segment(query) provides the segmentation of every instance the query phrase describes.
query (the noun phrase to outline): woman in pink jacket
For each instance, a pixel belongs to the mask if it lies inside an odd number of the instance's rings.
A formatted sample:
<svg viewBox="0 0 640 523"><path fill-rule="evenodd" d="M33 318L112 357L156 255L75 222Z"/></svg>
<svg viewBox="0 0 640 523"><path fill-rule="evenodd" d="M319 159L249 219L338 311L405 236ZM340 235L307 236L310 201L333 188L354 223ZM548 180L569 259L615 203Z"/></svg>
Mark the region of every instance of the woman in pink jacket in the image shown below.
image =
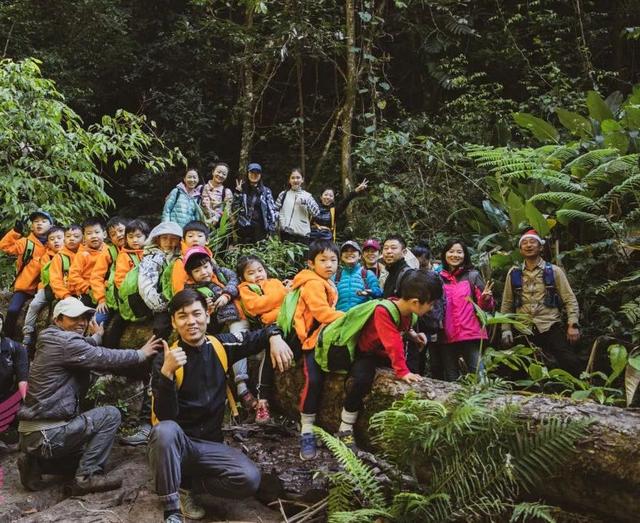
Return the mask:
<svg viewBox="0 0 640 523"><path fill-rule="evenodd" d="M440 273L443 283L443 298L445 303L444 324L444 336L442 350L445 381L456 381L461 375L459 361L462 357L468 372L478 372L480 363L480 348L482 340L487 340L486 330L481 326L474 309L473 302L486 311L493 311L495 304L491 290L493 283L485 284L479 272L473 268L467 247L461 240L454 239L447 242L442 253L443 269Z"/></svg>

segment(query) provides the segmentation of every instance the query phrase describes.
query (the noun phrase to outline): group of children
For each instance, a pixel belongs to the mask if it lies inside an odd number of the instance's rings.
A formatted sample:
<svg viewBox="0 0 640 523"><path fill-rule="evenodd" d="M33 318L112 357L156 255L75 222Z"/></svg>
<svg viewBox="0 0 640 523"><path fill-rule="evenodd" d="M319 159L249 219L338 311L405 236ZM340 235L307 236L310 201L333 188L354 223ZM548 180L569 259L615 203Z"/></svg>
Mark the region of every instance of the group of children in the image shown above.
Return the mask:
<svg viewBox="0 0 640 523"><path fill-rule="evenodd" d="M30 231L25 236L21 221L0 240L0 249L17 257L17 275L5 322L5 336L15 337L16 321L22 307L32 297L23 326L23 343L35 351L37 316L51 302L73 296L96 308L96 322L103 325L111 324L103 345L116 348L126 323L151 318L155 336L168 339L172 330L167 305L173 295L186 287L194 288L205 296L211 318L208 328L211 334L225 330L235 334L283 321L280 309L287 296L295 295L288 342L302 359L305 381L300 401L301 423L301 458L311 460L316 454L316 445L313 427L318 410L325 372L316 361L315 350L321 329L368 300L384 296L378 278L382 269L378 261L381 246L375 239L364 242L365 253L355 241L347 241L340 248L328 240L317 240L309 246L306 267L286 282L270 277L262 260L256 256L241 257L234 271L217 265L207 245L210 231L202 221L192 221L182 227L172 222L163 222L151 230L144 221L113 218L105 225L98 219L90 218L82 224L59 228L46 211L38 210L30 216ZM370 390L376 367L391 366L399 379L411 383L422 378L409 371L405 357L403 335L421 342L412 327L412 317L425 315L442 293L441 280L433 273L413 270L402 277L389 301L376 306L361 332L355 357L350 373L340 432L345 441L352 440L353 428L364 397ZM233 365L238 397L245 408L254 414L256 423L267 423L270 418L268 398L272 392L273 369L269 358L262 356L257 382L250 385L246 359ZM145 444L150 428L146 422L127 442L131 444ZM150 404L146 396L140 417L150 419ZM148 373L141 376L146 385L149 379Z"/></svg>

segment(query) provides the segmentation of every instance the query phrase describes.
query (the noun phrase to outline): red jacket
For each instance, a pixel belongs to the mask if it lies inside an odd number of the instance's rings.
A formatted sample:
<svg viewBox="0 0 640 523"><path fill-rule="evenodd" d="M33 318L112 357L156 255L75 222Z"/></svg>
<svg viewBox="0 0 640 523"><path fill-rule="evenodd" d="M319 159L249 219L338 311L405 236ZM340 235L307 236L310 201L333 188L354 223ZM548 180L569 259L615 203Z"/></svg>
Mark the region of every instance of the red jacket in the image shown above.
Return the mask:
<svg viewBox="0 0 640 523"><path fill-rule="evenodd" d="M400 316L400 329L396 324L389 312L383 305L378 305L375 309L373 314L361 331L358 341L358 351L362 353L372 353L377 356L389 358L397 377L401 378L410 372L407 366L404 348L403 333L409 331L411 327L411 316Z"/></svg>

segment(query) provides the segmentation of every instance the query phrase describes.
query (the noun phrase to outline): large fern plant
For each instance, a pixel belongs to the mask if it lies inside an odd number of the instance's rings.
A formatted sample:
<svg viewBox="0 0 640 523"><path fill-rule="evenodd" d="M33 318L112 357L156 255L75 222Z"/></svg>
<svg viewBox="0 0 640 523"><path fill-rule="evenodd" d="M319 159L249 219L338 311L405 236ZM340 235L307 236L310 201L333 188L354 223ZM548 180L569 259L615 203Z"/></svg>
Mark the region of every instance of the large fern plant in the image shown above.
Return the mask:
<svg viewBox="0 0 640 523"><path fill-rule="evenodd" d="M550 418L535 426L517 417L518 407L514 405L496 407L492 402L498 393L492 389L481 390L467 386L456 393L446 402L421 399L410 393L387 410L373 416L370 427L373 442L398 469L398 477L412 476L411 489L398 487L392 493L385 493L376 481L373 469L363 464L343 443L324 432L320 432L321 438L337 457L344 470L333 476L329 501L329 520L335 523L373 521L379 518L397 522L421 521L426 522L469 521L511 514L511 521L521 521L527 516L553 521L549 507L536 503L521 504L517 502L519 494L551 476L571 456L576 442L584 433L587 422Z"/></svg>

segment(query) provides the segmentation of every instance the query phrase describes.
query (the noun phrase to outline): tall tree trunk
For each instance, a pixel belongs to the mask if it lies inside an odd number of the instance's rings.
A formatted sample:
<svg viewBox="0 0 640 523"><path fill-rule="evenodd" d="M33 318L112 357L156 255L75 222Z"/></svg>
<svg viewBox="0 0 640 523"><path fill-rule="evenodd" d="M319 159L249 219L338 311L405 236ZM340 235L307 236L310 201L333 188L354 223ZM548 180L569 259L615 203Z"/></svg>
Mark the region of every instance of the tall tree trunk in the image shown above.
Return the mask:
<svg viewBox="0 0 640 523"><path fill-rule="evenodd" d="M300 167L304 176L306 176L305 159L306 161L305 142L305 128L304 113L303 78L302 53L302 46L298 40L297 48L296 61L297 89L298 89L298 106L299 129Z"/></svg>
<svg viewBox="0 0 640 523"><path fill-rule="evenodd" d="M356 57L354 50L355 46L355 0L345 0L346 67L345 75L346 77L344 93L344 100L341 117L341 129L342 133L341 142L341 181L343 193L347 194L350 188L353 186L352 181L351 158L352 150L352 132L353 116L356 99L358 74L357 70Z"/></svg>
<svg viewBox="0 0 640 523"><path fill-rule="evenodd" d="M253 69L253 41L250 35L253 27L254 14L254 10L252 6L248 5L245 12L245 29L248 36L244 52L244 60L242 66L242 98L241 102L242 112L242 129L240 150L238 172L243 174L249 161L249 155L252 144L254 129L254 113L255 99Z"/></svg>

